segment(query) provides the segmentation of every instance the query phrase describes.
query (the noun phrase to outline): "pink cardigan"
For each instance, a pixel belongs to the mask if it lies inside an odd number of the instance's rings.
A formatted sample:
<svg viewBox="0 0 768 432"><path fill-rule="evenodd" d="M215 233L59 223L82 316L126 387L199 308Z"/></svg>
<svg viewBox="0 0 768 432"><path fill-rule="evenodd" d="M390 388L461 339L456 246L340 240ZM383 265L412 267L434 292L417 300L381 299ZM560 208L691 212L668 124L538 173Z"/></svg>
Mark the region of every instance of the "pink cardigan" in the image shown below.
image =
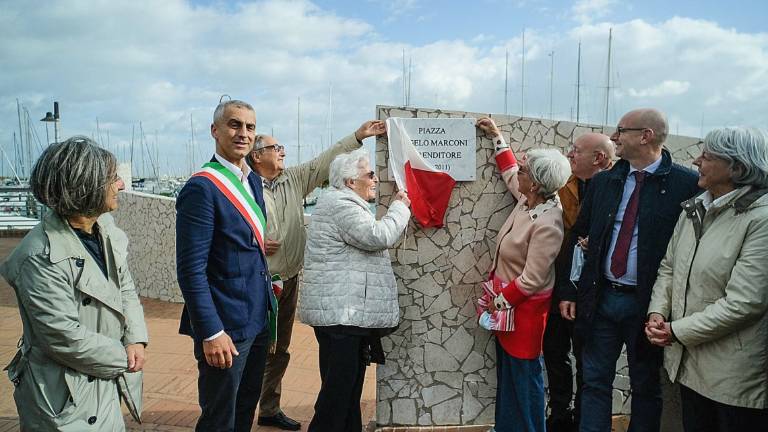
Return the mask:
<svg viewBox="0 0 768 432"><path fill-rule="evenodd" d="M496 161L507 187L518 202L498 233L494 259L489 273L510 284L501 289L506 300L514 309L514 330L509 332L496 331L497 338L506 352L513 357L527 359L537 358L542 352L542 341L555 279L554 261L561 247L564 235L563 214L559 201L555 198L539 205L532 210L527 209L525 196L518 192L517 172L519 167L512 151L505 148L497 153Z"/></svg>

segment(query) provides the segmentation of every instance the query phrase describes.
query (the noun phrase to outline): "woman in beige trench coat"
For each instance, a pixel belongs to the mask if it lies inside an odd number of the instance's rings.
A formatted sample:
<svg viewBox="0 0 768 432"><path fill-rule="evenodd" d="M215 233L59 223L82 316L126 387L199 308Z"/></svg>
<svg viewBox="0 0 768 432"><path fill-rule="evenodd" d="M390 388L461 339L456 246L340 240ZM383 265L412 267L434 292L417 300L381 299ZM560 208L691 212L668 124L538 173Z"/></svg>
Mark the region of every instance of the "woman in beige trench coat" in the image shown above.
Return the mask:
<svg viewBox="0 0 768 432"><path fill-rule="evenodd" d="M672 381L680 384L683 424L686 432L712 431L717 432L764 430L768 424L768 264L768 138L757 129L726 128L714 130L705 137L701 155L694 162L700 172L698 184L706 192L683 203L684 210L676 226L653 289L646 334L651 342L664 347L664 365Z"/></svg>
<svg viewBox="0 0 768 432"><path fill-rule="evenodd" d="M16 292L23 328L23 334L19 351L6 369L15 387L14 394L22 431L119 431L125 429L120 406L121 398L135 418L139 419L142 393L142 371L148 337L141 306L126 262L127 237L114 223L108 212L117 209L117 194L125 185L116 174L116 158L87 137L73 137L61 143L49 146L41 155L31 172L30 185L35 198L51 210L35 228L29 232L0 268L0 272Z"/></svg>

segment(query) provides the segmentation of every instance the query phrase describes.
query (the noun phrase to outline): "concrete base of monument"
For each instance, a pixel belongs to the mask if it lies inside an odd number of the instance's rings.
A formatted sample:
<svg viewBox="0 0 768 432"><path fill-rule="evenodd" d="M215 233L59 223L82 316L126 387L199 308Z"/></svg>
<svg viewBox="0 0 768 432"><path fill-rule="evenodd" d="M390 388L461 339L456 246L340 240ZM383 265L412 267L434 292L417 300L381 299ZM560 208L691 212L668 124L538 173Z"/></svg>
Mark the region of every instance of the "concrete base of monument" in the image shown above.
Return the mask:
<svg viewBox="0 0 768 432"><path fill-rule="evenodd" d="M485 432L490 431L493 425L452 426L427 426L423 427L409 426L396 426L376 427L375 421L371 421L365 429L365 432L455 432ZM628 432L630 415L619 415L612 418L612 432Z"/></svg>

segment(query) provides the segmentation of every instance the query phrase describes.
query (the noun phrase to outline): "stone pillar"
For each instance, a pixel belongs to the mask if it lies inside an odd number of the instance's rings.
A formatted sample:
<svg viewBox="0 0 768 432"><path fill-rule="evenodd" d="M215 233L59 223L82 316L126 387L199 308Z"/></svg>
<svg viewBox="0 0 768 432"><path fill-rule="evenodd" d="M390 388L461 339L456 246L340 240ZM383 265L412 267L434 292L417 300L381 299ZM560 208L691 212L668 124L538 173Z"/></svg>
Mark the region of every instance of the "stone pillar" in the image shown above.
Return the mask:
<svg viewBox="0 0 768 432"><path fill-rule="evenodd" d="M450 200L444 228L421 229L411 220L403 239L390 250L393 269L397 279L401 312L401 322L398 330L383 340L387 363L377 368L377 424L382 425L472 425L493 423L496 381L494 341L488 331L477 327L474 300L480 295L479 282L484 280L492 260L497 232L511 211L513 202L492 159L493 147L490 140L479 136L476 152L476 181L457 183ZM573 139L586 132L601 132L603 127L579 125L570 122L492 115L507 141L516 153L539 147L553 147L565 152ZM387 137L379 137L376 146L376 170L380 179L377 217L384 214L394 192L394 183L388 170ZM479 118L488 114L378 106L376 118L384 120L389 117L422 118ZM629 413L629 379L624 372L617 375L614 402L614 413ZM672 155L688 163L698 150L695 138L672 138ZM624 358L618 366L619 371L627 365Z"/></svg>

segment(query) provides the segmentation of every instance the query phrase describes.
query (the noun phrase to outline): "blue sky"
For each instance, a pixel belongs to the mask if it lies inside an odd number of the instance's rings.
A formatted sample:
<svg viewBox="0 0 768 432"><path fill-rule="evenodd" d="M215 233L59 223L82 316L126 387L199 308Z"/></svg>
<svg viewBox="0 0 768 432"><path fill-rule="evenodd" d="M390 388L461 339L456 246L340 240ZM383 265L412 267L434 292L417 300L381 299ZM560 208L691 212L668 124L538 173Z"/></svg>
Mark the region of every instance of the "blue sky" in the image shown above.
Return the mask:
<svg viewBox="0 0 768 432"><path fill-rule="evenodd" d="M481 32L502 38L516 35L524 27L540 29L563 29L573 24L573 1L521 0L517 1L491 0L460 1L452 0L436 1L395 0L390 2L374 0L349 1L340 0L336 1L318 1L316 4L345 16L356 18L375 24L376 30L389 40L401 40L417 44L452 38L471 39ZM767 31L768 2L757 0L722 1L662 0L646 0L642 1L603 2L607 6L599 7L600 2L593 2L606 13L601 19L618 22L641 18L648 21L662 21L674 16L680 16L717 22L720 26L746 32Z"/></svg>
<svg viewBox="0 0 768 432"><path fill-rule="evenodd" d="M38 137L33 148L33 159L46 143L44 124L38 121L57 99L62 105L62 135L83 134L98 138L122 159L127 159L133 132L137 155L139 126L145 131L147 147L157 147L161 172L183 174L210 157L213 147L208 131L212 111L222 93L252 102L257 111L257 130L273 134L288 147L288 164L297 163L297 99L301 98L302 159L328 146L329 135L338 140L374 115L376 105L399 105L403 103L402 51L413 63L411 106L494 113L504 111L504 56L510 52L508 113L537 117L549 117L550 52L554 51L553 118L568 120L575 118L576 46L582 41L581 122L604 123L608 29L613 28L613 54L608 124L614 125L625 111L641 106L658 107L668 114L672 131L697 137L715 127L740 124L768 128L768 3L756 0L727 2L582 0L564 1L523 0L517 1L484 0L470 1L371 0L347 1L270 0L237 2L170 0L164 1L54 0L34 9L19 1L0 0L0 146L14 160L13 134L18 132L16 99L28 113ZM525 86L522 90L522 29L526 29ZM189 156L190 118L195 128L195 151ZM329 116L328 94L332 87L333 102ZM3 161L0 172L8 174L7 164Z"/></svg>

